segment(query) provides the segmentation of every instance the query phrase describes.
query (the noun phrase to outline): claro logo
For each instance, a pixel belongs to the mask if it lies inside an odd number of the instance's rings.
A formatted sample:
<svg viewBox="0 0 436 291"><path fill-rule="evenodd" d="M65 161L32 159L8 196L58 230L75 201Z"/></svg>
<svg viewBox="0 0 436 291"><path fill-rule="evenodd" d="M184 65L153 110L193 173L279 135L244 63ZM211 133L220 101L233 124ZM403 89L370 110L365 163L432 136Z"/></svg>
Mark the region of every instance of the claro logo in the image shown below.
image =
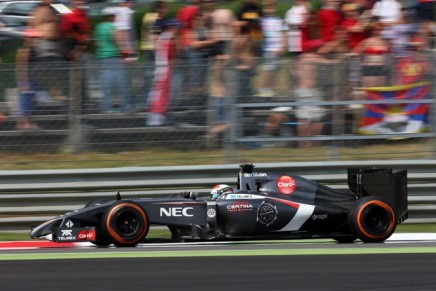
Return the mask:
<svg viewBox="0 0 436 291"><path fill-rule="evenodd" d="M167 208L161 207L160 210L160 216L173 217L190 217L194 216L193 211L193 207L171 207Z"/></svg>
<svg viewBox="0 0 436 291"><path fill-rule="evenodd" d="M281 176L278 180L277 185L280 192L284 194L292 194L295 190L296 186L296 182L295 181L292 177L288 176Z"/></svg>

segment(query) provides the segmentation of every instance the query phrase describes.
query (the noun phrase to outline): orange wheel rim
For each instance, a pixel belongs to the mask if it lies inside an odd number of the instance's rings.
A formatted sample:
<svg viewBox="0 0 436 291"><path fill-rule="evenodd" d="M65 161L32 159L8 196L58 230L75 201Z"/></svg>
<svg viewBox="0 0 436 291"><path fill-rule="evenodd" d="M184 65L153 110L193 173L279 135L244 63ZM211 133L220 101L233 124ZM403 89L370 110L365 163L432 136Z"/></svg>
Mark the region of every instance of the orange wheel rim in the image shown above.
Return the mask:
<svg viewBox="0 0 436 291"><path fill-rule="evenodd" d="M357 215L357 225L359 230L367 237L373 239L379 239L383 238L384 235L385 234L391 232L395 225L395 215L391 207L387 204L381 201L369 201L363 205L360 209ZM391 214L391 223L389 227L384 233L383 235L376 236L371 234L366 231L362 224L362 213L365 208L369 205L372 205L370 204L374 204L381 207L386 210Z"/></svg>
<svg viewBox="0 0 436 291"><path fill-rule="evenodd" d="M135 243L142 239L145 235L148 223L147 217L146 216L143 210L140 206L134 204L128 203L121 203L111 209L106 220L106 227L110 235L118 242L127 244L130 243ZM140 214L144 221L144 227L141 231L137 239L133 241L129 241L122 238L110 224L110 222L115 214L118 210L126 206L131 207L137 210Z"/></svg>

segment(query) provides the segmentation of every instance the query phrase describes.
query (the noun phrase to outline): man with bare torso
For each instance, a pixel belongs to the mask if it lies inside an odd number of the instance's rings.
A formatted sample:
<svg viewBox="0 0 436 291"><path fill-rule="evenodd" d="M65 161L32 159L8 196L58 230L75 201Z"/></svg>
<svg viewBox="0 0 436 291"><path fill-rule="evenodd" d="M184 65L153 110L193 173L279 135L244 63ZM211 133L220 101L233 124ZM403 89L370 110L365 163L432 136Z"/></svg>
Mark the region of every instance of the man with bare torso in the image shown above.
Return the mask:
<svg viewBox="0 0 436 291"><path fill-rule="evenodd" d="M322 97L316 86L316 75L317 63L321 58L315 53L311 52L301 54L298 61L296 74L298 79L298 88L294 90L296 101L299 102L315 102L322 101ZM320 106L315 104L311 105L299 105L296 111L296 116L298 120L298 126L297 130L299 136L305 136L320 135L323 127L321 120L325 113L325 109ZM317 141L299 141L299 147L311 147L317 145Z"/></svg>
<svg viewBox="0 0 436 291"><path fill-rule="evenodd" d="M318 65L332 63L333 61L326 58L318 53L319 48L324 44L320 41L315 40L308 45L300 56L297 62L297 70L293 71L297 79L297 87L294 91L295 101L304 103L297 106L296 115L298 122L297 131L299 136L312 136L321 134L323 127L322 119L326 114L326 109L315 103L323 101L323 97L321 93L318 89L317 76ZM310 147L319 146L319 141L304 140L299 142L299 147ZM306 101L308 104L304 104Z"/></svg>

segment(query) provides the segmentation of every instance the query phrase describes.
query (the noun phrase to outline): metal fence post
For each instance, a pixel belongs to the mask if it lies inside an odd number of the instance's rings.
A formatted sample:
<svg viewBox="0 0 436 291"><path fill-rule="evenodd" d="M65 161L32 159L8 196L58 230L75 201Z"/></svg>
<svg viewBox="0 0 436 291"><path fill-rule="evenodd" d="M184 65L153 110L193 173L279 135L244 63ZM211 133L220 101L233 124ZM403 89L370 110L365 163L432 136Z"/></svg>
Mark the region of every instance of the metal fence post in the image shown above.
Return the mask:
<svg viewBox="0 0 436 291"><path fill-rule="evenodd" d="M347 80L346 75L344 71L344 62L338 62L333 65L334 72L333 73L333 95L330 101L343 101L344 91L345 85L343 84L344 80ZM332 130L331 134L335 137L344 133L344 116L343 105L333 105L332 108ZM338 147L344 142L338 141L331 141L329 147L329 160L337 160L339 157L339 152Z"/></svg>
<svg viewBox="0 0 436 291"><path fill-rule="evenodd" d="M236 146L236 140L238 136L237 131L238 130L237 126L242 121L238 119L237 109L235 105L237 102L238 98L237 94L239 85L237 81L238 79L235 66L227 64L225 76L226 76L226 84L228 84L227 93L228 93L229 115L229 122L230 126L225 132L224 146L223 148L225 157L224 158L224 162L233 162L233 157L235 156Z"/></svg>
<svg viewBox="0 0 436 291"><path fill-rule="evenodd" d="M67 151L78 152L84 149L85 143L85 138L84 131L82 125L82 111L81 113L82 106L83 68L83 63L79 61L71 61L69 68L70 72L69 87L69 99L68 122L68 131Z"/></svg>

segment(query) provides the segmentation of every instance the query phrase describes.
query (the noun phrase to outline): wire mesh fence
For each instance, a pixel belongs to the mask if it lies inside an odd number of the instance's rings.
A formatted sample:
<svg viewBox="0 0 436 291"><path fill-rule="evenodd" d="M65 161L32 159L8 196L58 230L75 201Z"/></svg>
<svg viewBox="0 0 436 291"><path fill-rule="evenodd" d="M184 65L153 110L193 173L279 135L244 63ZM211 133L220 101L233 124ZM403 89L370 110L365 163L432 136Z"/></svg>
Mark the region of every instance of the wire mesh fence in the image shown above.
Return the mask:
<svg viewBox="0 0 436 291"><path fill-rule="evenodd" d="M390 63L383 66L363 62L362 57L338 55L320 57L314 54L304 54L278 59L258 59L252 67L245 67L234 61L209 58L192 60L179 59L172 64L157 65L149 60L97 60L90 56L79 62L36 62L25 68L29 85L24 87L20 82L24 69L14 64L1 64L0 69L3 98L2 107L3 116L0 126L0 151L10 153L62 152L66 149L75 153L95 151L108 152L154 150L158 153L168 151L185 151L220 152L221 161L243 159L250 155L266 157L264 161L283 160L289 161L305 159L316 160L359 158L431 158L435 153L432 142L434 131L432 52L427 51L408 59L390 58Z"/></svg>

